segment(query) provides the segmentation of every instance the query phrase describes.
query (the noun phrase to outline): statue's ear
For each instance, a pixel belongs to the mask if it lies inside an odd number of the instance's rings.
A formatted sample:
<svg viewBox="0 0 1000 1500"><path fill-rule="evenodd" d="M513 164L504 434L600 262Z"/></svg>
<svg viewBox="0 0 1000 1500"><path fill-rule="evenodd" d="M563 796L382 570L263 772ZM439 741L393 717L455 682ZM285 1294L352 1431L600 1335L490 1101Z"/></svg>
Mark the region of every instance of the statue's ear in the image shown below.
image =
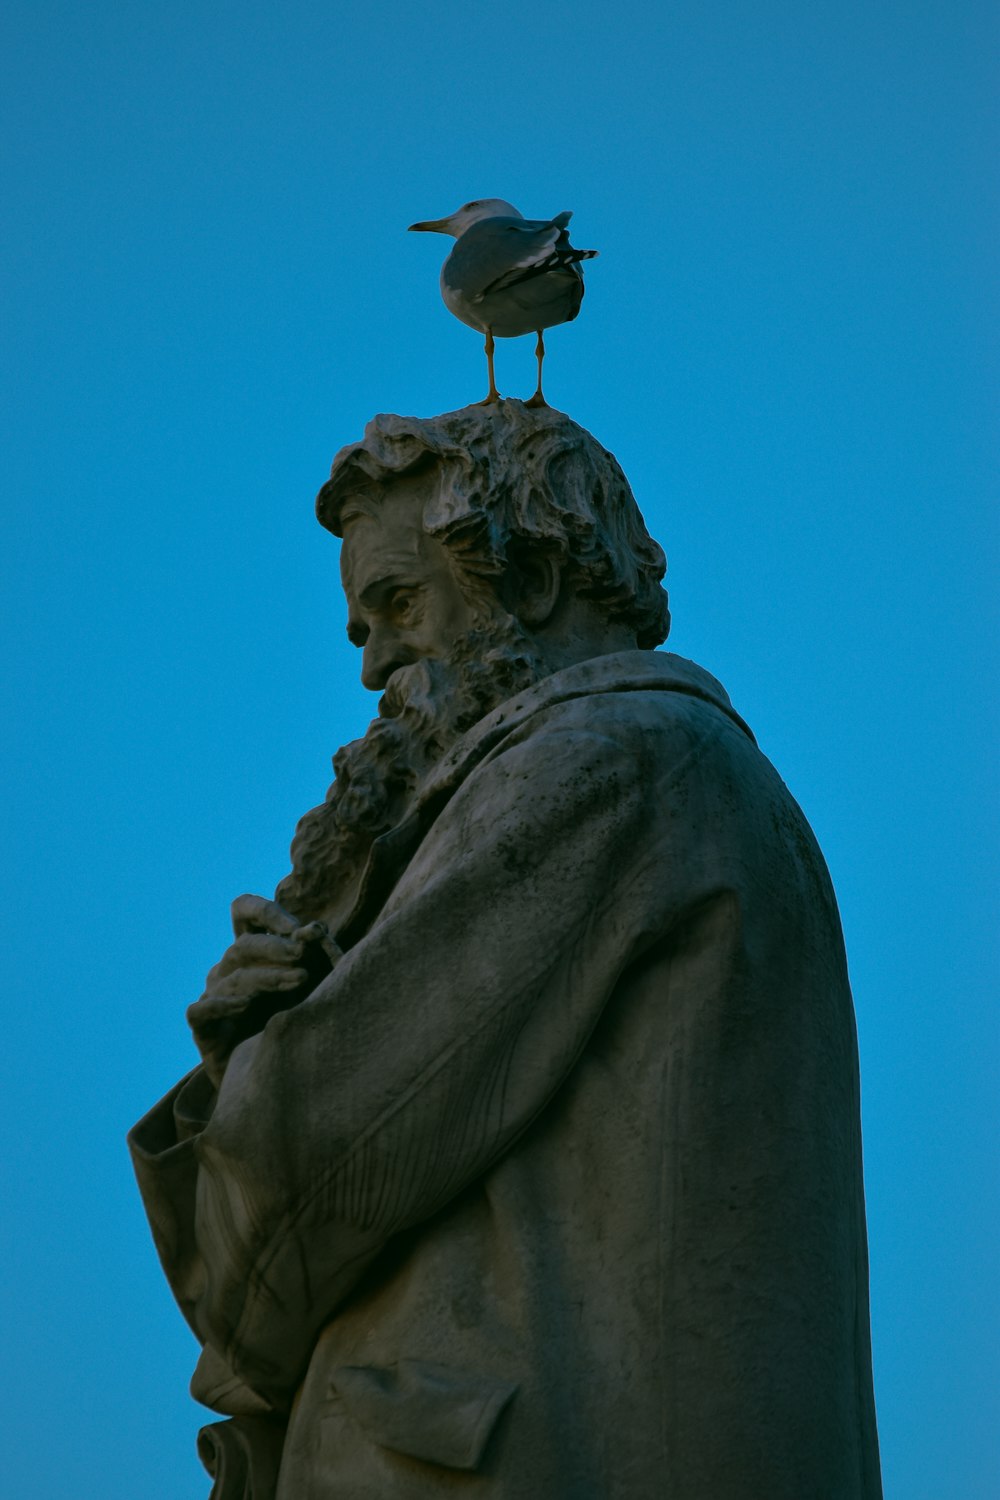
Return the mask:
<svg viewBox="0 0 1000 1500"><path fill-rule="evenodd" d="M557 557L524 543L512 545L508 550L508 569L505 581L505 603L524 625L537 628L544 626L554 612L559 598L562 579L562 569Z"/></svg>

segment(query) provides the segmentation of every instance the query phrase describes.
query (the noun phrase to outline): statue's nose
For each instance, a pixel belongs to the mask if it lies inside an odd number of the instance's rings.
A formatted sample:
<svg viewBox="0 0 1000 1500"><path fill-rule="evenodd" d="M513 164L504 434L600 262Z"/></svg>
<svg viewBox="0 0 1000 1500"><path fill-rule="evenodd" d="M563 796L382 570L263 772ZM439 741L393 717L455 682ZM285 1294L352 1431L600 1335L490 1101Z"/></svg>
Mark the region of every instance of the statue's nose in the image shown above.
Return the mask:
<svg viewBox="0 0 1000 1500"><path fill-rule="evenodd" d="M361 676L362 685L370 690L378 691L383 689L392 673L402 666L409 665L416 659L414 653L406 649L393 632L376 628L371 631L364 647Z"/></svg>

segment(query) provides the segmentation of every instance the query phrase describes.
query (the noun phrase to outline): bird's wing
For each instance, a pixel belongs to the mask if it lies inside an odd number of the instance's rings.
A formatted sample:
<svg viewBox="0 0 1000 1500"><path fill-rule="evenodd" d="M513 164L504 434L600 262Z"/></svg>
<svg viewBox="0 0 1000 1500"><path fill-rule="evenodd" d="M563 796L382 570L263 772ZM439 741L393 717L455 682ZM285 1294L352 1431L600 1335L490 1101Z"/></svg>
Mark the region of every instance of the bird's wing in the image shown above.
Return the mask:
<svg viewBox="0 0 1000 1500"><path fill-rule="evenodd" d="M577 250L570 246L564 233L560 232L558 238L566 243L549 243L530 257L524 257L489 284L472 300L479 301L484 297L513 287L519 284L554 271L567 271L582 281L582 274L578 265L579 261L595 257L599 253L594 250Z"/></svg>
<svg viewBox="0 0 1000 1500"><path fill-rule="evenodd" d="M570 244L566 229L572 217L572 211L563 211L548 221L508 221L521 236L522 251L473 299L478 302L487 295L502 291L554 270L568 270L582 279L577 262L595 256L597 251L577 251Z"/></svg>
<svg viewBox="0 0 1000 1500"><path fill-rule="evenodd" d="M573 216L572 211L564 211L545 221L521 220L517 221L511 220L507 221L513 227L523 232L533 234L538 231L548 229L554 226L561 230L566 229Z"/></svg>
<svg viewBox="0 0 1000 1500"><path fill-rule="evenodd" d="M553 252L562 234L562 230L556 225L547 225L520 231L517 242L510 247L514 254L507 260L504 270L483 288L481 296L501 290L525 278L539 273L548 267L553 259Z"/></svg>
<svg viewBox="0 0 1000 1500"><path fill-rule="evenodd" d="M448 285L472 300L476 300L508 275L518 275L551 253L562 231L551 223L532 223L522 219L482 219L464 231L444 265L444 278Z"/></svg>
<svg viewBox="0 0 1000 1500"><path fill-rule="evenodd" d="M504 288L512 279L516 281L548 269L554 253L569 245L563 224L564 214L556 221L532 221L499 217L474 224L457 242L443 269L443 276L448 285L472 301L480 301L487 293Z"/></svg>

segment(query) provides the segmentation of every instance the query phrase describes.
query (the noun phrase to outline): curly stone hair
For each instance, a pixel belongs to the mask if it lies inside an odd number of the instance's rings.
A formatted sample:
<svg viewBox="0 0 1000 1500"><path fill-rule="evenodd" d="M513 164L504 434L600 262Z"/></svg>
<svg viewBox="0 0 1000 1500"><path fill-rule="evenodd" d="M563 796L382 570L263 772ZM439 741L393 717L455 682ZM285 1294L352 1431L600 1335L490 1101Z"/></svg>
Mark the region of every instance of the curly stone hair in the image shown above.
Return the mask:
<svg viewBox="0 0 1000 1500"><path fill-rule="evenodd" d="M344 447L334 460L330 478L317 496L317 516L327 529L341 537L344 505L351 496L374 503L395 478L438 465L445 476L423 512L425 528L451 550L460 569L471 578L496 583L521 548L542 549L557 559L576 594L594 602L610 618L634 629L639 647L651 649L667 638L670 622L667 595L660 583L666 569L665 554L648 532L625 476L613 455L567 416L549 408L534 410L513 399L494 406L474 406L426 420L379 414L367 425L363 441Z"/></svg>

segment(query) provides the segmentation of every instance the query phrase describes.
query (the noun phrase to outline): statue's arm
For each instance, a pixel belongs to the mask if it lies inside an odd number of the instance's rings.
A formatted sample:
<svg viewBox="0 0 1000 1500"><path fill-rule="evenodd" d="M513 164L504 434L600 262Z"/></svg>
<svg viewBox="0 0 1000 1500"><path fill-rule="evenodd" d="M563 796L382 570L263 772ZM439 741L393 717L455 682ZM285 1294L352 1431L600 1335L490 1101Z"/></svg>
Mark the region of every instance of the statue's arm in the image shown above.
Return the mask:
<svg viewBox="0 0 1000 1500"><path fill-rule="evenodd" d="M578 1057L635 942L650 881L650 791L635 754L609 736L556 728L526 733L470 777L435 824L374 927L304 1003L271 1019L264 1032L235 1049L208 1125L179 1148L174 1170L183 1201L174 1209L179 1257L168 1272L193 1324L256 1388L295 1382L318 1331L391 1235L428 1217L495 1161L549 1100ZM281 1364L267 1376L256 1367L264 1353ZM636 850L644 849L642 879L637 876Z"/></svg>

